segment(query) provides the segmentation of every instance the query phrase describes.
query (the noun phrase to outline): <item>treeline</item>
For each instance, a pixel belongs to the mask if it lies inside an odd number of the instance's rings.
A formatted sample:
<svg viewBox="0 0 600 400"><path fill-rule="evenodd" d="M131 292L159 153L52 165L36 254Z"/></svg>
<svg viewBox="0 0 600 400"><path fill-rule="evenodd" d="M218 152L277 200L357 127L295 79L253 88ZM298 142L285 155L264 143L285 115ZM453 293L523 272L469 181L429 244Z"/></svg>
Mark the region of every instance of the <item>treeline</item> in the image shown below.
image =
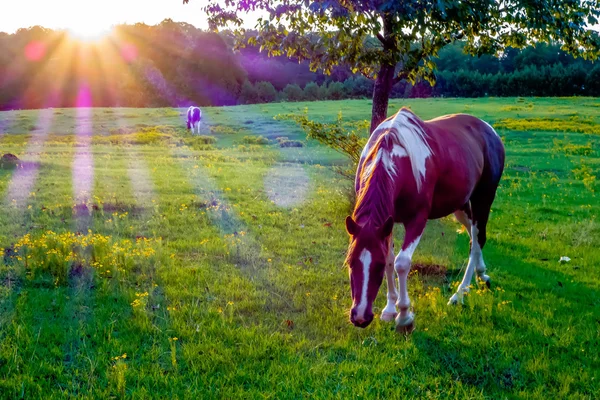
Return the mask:
<svg viewBox="0 0 600 400"><path fill-rule="evenodd" d="M70 107L80 105L146 107L201 105L236 105L240 90L248 75L223 37L215 33L202 31L188 24L166 20L155 26L141 24L116 26L112 34L100 42L90 43L74 40L68 33L37 27L22 29L11 35L0 34L0 109L55 107Z"/></svg>
<svg viewBox="0 0 600 400"><path fill-rule="evenodd" d="M352 73L348 67L338 67L328 76L310 71L307 63L299 63L284 56L269 58L252 45L234 52L230 35L202 31L188 24L166 20L155 26L141 24L116 26L112 35L100 42L91 44L74 40L65 32L36 27L20 30L13 34L0 34L0 109L55 107L68 107L80 105L144 107L247 104L282 101L336 100L350 98L371 98L374 81ZM490 56L472 57L464 54L461 42L446 46L438 56L437 84L400 82L393 88L392 97L565 96L600 96L600 64L574 58L560 50L559 45L540 45L519 50L510 49L498 58Z"/></svg>

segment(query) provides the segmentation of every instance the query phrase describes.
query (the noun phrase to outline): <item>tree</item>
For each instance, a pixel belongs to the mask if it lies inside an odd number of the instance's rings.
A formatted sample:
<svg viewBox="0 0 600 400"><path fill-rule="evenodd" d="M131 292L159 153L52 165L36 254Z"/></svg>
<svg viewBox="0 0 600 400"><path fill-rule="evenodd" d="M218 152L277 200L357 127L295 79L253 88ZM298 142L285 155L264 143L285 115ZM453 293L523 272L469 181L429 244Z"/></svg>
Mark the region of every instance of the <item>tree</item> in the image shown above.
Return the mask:
<svg viewBox="0 0 600 400"><path fill-rule="evenodd" d="M587 58L597 57L600 46L599 34L589 27L597 24L600 17L600 5L597 1L583 0L556 1L552 0L489 0L471 1L447 0L288 0L207 0L204 9L207 13L210 27L214 29L232 26L239 28L240 38L244 37L241 27L244 13L262 11L266 15L257 22L258 35L249 39L250 44L259 45L272 56L285 55L310 62L311 69L330 73L335 65L346 65L356 72L375 79L371 126L371 131L386 117L390 93L395 83L405 79L414 84L421 78L435 83L435 58L442 48L460 38L465 38L465 52L476 55L499 54L508 47L521 48L532 42L560 42L562 50ZM237 45L242 47L247 43L238 40Z"/></svg>

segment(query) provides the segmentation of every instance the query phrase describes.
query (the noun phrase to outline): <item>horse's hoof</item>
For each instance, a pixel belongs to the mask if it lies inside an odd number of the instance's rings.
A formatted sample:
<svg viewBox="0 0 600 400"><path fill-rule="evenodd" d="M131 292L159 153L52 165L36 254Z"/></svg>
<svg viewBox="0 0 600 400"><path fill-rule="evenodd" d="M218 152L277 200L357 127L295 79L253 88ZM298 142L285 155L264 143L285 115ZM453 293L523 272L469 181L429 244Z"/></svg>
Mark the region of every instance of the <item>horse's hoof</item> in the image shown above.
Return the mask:
<svg viewBox="0 0 600 400"><path fill-rule="evenodd" d="M413 332L414 328L414 315L412 312L405 315L407 316L401 317L399 314L396 318L396 327L395 325L396 332L403 334L409 334Z"/></svg>
<svg viewBox="0 0 600 400"><path fill-rule="evenodd" d="M382 312L381 316L381 320L385 322L390 322L395 320L397 313L393 312L394 313L386 312Z"/></svg>
<svg viewBox="0 0 600 400"><path fill-rule="evenodd" d="M489 289L491 286L491 280L489 276L485 274L481 274L483 275L478 275L477 280L478 284L484 283Z"/></svg>
<svg viewBox="0 0 600 400"><path fill-rule="evenodd" d="M448 305L455 305L459 304L460 301L461 305L463 303L462 296L458 296L460 295L457 293L455 293L450 299L448 303Z"/></svg>

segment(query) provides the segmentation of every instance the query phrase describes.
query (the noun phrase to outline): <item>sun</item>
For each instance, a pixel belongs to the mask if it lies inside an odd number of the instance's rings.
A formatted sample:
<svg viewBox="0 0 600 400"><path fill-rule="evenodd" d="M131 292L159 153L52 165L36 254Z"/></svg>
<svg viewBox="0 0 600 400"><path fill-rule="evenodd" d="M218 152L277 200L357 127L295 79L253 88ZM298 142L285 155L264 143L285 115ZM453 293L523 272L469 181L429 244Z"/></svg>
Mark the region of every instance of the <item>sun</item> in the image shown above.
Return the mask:
<svg viewBox="0 0 600 400"><path fill-rule="evenodd" d="M97 22L92 21L88 20L84 21L82 20L75 24L71 23L67 30L71 36L77 39L84 41L97 41L102 39L108 35L111 31L111 28Z"/></svg>

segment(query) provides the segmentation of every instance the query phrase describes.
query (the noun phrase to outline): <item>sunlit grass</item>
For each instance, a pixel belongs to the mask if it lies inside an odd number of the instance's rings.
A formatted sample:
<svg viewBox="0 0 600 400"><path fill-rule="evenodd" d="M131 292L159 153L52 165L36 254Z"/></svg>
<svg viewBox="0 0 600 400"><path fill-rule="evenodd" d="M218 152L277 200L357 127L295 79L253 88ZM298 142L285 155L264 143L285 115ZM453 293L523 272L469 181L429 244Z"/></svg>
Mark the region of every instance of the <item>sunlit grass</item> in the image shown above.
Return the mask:
<svg viewBox="0 0 600 400"><path fill-rule="evenodd" d="M9 132L0 137L0 151L39 162L39 171L22 208L15 208L7 195L15 170L0 170L0 247L5 249L0 276L0 391L7 398L118 397L155 398L457 398L595 398L599 390L600 265L597 178L600 171L599 136L573 131L519 126L497 129L508 149L506 171L493 208L484 255L494 284L490 290L474 285L462 308L445 305L460 278L468 256L469 241L452 217L430 222L415 256L415 263L445 267L441 274L411 273L410 288L418 326L410 338L398 336L391 325L377 320L364 331L349 325L347 315L351 300L347 272L341 264L348 241L342 222L351 209L347 193L352 184L335 173L332 167L345 161L341 156L307 140L295 125L272 120L274 115L308 109L310 117L334 123L340 110L348 122L365 120L371 109L368 101L335 102L266 105L203 109L203 132L215 135L195 137L186 132L181 109L93 109L89 119L94 135L88 147L94 163L92 189L84 208L74 200L72 166L77 151L75 110L55 110L51 127L37 154L27 153L40 134L19 123L8 122ZM576 112L591 126L598 127L600 112L591 99L392 100L390 111L406 104L425 119L466 109L495 125L502 120L567 120ZM0 113L0 119L39 121L37 111ZM280 148L277 136L304 143L302 148ZM86 230L78 231L76 222L83 212L89 218ZM385 305L384 288L375 303L376 313ZM567 264L557 262L562 255L572 258ZM403 234L397 227L397 246Z"/></svg>

